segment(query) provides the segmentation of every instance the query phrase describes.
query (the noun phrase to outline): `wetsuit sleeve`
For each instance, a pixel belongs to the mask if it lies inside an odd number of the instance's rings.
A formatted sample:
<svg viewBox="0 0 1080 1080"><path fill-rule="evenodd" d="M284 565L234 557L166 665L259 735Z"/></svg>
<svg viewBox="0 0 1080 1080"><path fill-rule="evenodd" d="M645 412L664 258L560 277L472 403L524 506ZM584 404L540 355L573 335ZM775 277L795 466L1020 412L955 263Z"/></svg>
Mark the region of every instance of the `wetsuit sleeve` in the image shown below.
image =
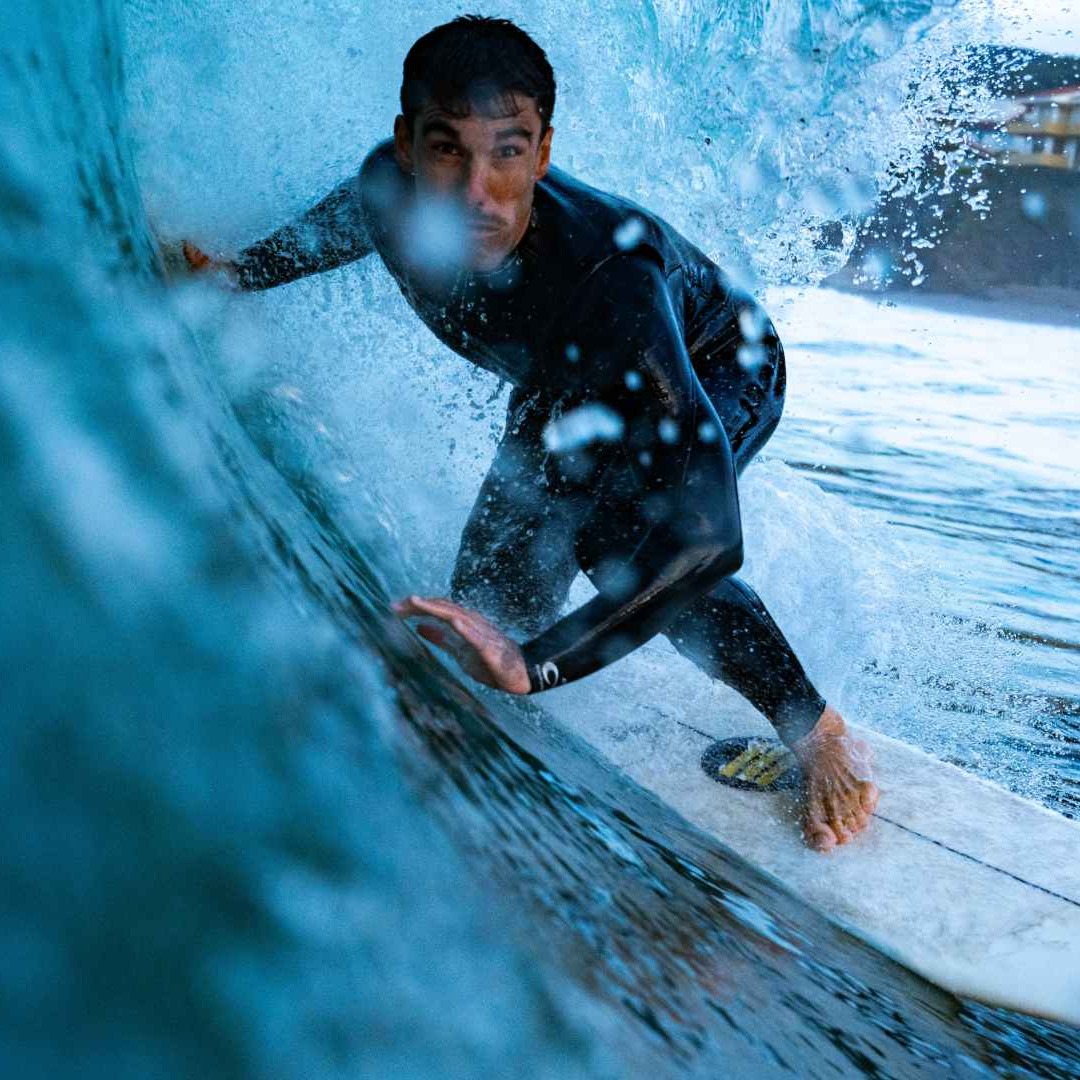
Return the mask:
<svg viewBox="0 0 1080 1080"><path fill-rule="evenodd" d="M291 282L305 276L333 269L366 256L373 250L365 208L361 195L361 175L342 184L295 221L245 249L236 260L238 282L243 289L262 290Z"/></svg>
<svg viewBox="0 0 1080 1080"><path fill-rule="evenodd" d="M547 363L573 366L573 389L546 433L556 483L577 489L596 502L579 544L579 555L600 593L522 647L534 692L581 678L626 655L668 626L688 604L742 564L742 540L734 464L721 423L694 373L661 268L645 253L618 255L601 265L582 286L563 324L552 336ZM557 381L566 384L565 366Z"/></svg>

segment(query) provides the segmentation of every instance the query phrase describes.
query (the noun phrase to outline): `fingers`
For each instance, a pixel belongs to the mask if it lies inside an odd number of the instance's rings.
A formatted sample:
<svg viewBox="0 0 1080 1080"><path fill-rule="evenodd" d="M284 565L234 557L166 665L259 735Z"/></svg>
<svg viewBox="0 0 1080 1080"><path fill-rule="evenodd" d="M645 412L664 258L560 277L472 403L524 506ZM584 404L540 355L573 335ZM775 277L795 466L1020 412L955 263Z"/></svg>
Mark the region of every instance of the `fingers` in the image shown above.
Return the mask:
<svg viewBox="0 0 1080 1080"><path fill-rule="evenodd" d="M426 615L435 617L447 624L462 638L478 649L487 644L491 634L491 625L482 616L451 601L440 598L411 595L406 598L393 604L391 609L402 618L408 618Z"/></svg>
<svg viewBox="0 0 1080 1080"><path fill-rule="evenodd" d="M466 666L470 649L482 656L488 643L488 624L478 615L452 602L439 598L426 598L415 595L410 596L391 605L394 612L403 618L436 618L440 623L420 622L417 626L418 633Z"/></svg>
<svg viewBox="0 0 1080 1080"><path fill-rule="evenodd" d="M438 625L430 623L419 623L416 629L419 635L434 644L442 648L446 648L449 643L447 635Z"/></svg>
<svg viewBox="0 0 1080 1080"><path fill-rule="evenodd" d="M484 684L518 694L527 694L530 689L528 672L519 646L492 623L478 613L446 599L435 597L421 597L414 594L392 604L393 612L403 618L436 618L440 623L421 623L416 628L422 636L454 657L466 673Z"/></svg>
<svg viewBox="0 0 1080 1080"><path fill-rule="evenodd" d="M444 624L436 624L428 622L422 622L416 627L418 634L455 660L462 668L475 677L474 664L470 662L474 657L476 650L471 644Z"/></svg>
<svg viewBox="0 0 1080 1080"><path fill-rule="evenodd" d="M194 273L222 272L232 287L238 287L237 273L238 269L237 264L231 261L212 258L196 246L185 240L182 244L182 252L189 268Z"/></svg>
<svg viewBox="0 0 1080 1080"><path fill-rule="evenodd" d="M182 246L184 256L189 266L193 270L202 270L209 266L211 261L209 257L196 246L185 240Z"/></svg>
<svg viewBox="0 0 1080 1080"><path fill-rule="evenodd" d="M453 602L442 598L432 597L422 597L414 593L403 599L392 604L392 610L397 614L403 617L409 617L425 614L433 615L448 622L455 617L471 614L468 610Z"/></svg>

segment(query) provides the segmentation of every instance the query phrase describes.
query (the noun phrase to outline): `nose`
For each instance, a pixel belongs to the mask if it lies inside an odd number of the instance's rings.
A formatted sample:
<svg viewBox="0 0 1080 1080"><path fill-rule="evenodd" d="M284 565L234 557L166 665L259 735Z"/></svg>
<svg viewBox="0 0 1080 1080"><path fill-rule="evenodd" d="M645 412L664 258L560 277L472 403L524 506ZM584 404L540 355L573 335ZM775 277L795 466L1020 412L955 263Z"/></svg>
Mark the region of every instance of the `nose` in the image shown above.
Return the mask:
<svg viewBox="0 0 1080 1080"><path fill-rule="evenodd" d="M486 161L474 159L468 165L463 178L464 185L463 196L468 209L475 212L482 212L489 209L489 190L490 170Z"/></svg>

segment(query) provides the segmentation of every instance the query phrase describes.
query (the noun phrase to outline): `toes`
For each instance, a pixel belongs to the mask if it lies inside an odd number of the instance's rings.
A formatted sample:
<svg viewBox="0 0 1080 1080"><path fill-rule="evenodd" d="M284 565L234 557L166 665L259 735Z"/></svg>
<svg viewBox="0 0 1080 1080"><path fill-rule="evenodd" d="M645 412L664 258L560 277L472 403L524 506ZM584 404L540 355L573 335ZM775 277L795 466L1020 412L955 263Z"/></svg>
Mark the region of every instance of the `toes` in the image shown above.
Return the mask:
<svg viewBox="0 0 1080 1080"><path fill-rule="evenodd" d="M808 822L804 827L804 838L808 846L817 851L824 852L829 850L836 846L837 840L832 830L824 822Z"/></svg>
<svg viewBox="0 0 1080 1080"><path fill-rule="evenodd" d="M866 829L877 806L879 795L877 787L869 778L870 750L865 744L853 741L847 745L839 760L821 761L808 778L803 819L803 834L808 846L818 851L826 851L849 842Z"/></svg>
<svg viewBox="0 0 1080 1080"><path fill-rule="evenodd" d="M831 849L837 845L837 837L828 823L830 816L829 809L818 793L812 790L808 792L803 811L802 829L805 842L812 849L823 852Z"/></svg>
<svg viewBox="0 0 1080 1080"><path fill-rule="evenodd" d="M850 800L845 798L840 791L831 793L824 803L824 817L831 827L842 824L850 809Z"/></svg>
<svg viewBox="0 0 1080 1080"><path fill-rule="evenodd" d="M830 827L836 838L836 844L841 845L848 843L852 838L852 833L847 829L843 820L838 819L829 822Z"/></svg>
<svg viewBox="0 0 1080 1080"><path fill-rule="evenodd" d="M858 794L853 792L851 797L842 805L835 806L828 819L830 826L835 834L839 844L847 843L858 834L865 830L870 820L870 815L861 803Z"/></svg>
<svg viewBox="0 0 1080 1080"><path fill-rule="evenodd" d="M865 807L862 785L854 785L841 796L832 801L829 816L831 825L835 819L834 831L838 825L837 837L840 843L844 843L865 829L869 821L869 813Z"/></svg>

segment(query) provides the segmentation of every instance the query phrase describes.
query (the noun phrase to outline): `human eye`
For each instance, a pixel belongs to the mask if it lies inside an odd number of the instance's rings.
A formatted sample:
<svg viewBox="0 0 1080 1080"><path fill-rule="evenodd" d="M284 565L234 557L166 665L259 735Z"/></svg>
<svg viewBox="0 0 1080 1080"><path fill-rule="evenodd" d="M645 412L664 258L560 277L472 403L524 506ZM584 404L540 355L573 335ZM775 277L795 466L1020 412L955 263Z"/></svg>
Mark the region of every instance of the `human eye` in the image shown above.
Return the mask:
<svg viewBox="0 0 1080 1080"><path fill-rule="evenodd" d="M506 145L499 148L498 156L502 158L509 158L521 156L523 150L520 146L510 145Z"/></svg>
<svg viewBox="0 0 1080 1080"><path fill-rule="evenodd" d="M445 141L441 141L432 144L433 151L438 154L452 156L460 155L460 149L456 144Z"/></svg>

